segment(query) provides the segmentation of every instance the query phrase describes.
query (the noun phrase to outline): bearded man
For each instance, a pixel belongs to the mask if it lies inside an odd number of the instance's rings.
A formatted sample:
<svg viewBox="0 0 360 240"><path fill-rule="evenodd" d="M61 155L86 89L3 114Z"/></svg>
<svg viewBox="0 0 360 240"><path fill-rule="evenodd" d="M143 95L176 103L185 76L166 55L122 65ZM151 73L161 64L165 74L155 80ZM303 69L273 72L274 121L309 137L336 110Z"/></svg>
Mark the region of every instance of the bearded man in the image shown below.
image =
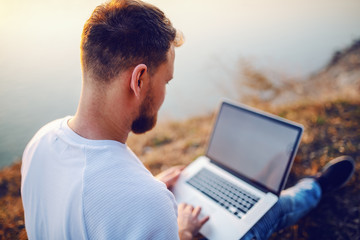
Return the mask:
<svg viewBox="0 0 360 240"><path fill-rule="evenodd" d="M175 52L174 48L181 45L183 37L173 27L162 11L151 5L137 0L114 0L97 7L84 26L81 43L82 91L76 114L52 122L43 127L33 138L24 150L22 170L22 195L25 214L25 224L29 239L179 239L191 239L209 218L197 219L201 208L183 204L178 209L172 193L168 190L180 175L181 167L173 167L155 179L125 143L130 132L143 133L153 128L156 122L158 111L164 100L166 84L173 78Z"/></svg>

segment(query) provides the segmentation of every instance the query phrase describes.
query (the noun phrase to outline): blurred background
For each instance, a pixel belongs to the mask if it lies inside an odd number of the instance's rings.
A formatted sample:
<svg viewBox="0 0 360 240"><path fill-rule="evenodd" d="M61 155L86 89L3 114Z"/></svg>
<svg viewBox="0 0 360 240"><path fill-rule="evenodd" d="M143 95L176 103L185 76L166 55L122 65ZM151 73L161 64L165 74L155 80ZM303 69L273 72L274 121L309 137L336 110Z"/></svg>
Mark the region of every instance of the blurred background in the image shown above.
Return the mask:
<svg viewBox="0 0 360 240"><path fill-rule="evenodd" d="M239 77L239 68L249 63L255 68L270 70L280 75L298 79L304 79L317 72L325 66L335 51L349 45L355 39L360 37L360 0L320 0L316 1L304 0L225 0L221 1L189 0L148 0L152 3L162 9L171 20L174 26L184 33L186 40L185 44L176 50L175 72L174 79L167 88L167 96L160 113L160 119L164 120L173 119L180 120L213 111L221 97L235 98L237 93L233 84ZM80 0L76 1L42 0L0 0L0 169L20 158L25 145L39 128L51 120L75 113L81 85L81 75L79 59L79 45L83 25L93 10L103 0Z"/></svg>

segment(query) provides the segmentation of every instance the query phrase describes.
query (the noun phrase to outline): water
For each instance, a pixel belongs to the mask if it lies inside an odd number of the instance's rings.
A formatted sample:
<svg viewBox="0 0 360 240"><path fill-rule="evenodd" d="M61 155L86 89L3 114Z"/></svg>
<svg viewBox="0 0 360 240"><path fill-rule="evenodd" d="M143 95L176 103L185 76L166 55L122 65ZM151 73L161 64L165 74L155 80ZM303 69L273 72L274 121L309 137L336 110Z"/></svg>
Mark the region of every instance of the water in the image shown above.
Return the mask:
<svg viewBox="0 0 360 240"><path fill-rule="evenodd" d="M334 51L350 44L353 39L360 37L360 2L356 0L331 1L327 0L312 1L308 0L227 0L221 1L191 0L154 0L150 2L160 7L172 21L175 27L183 31L186 38L185 44L176 50L176 56L174 80L168 86L166 100L160 112L160 119L182 119L211 111L222 96L231 97L231 85L236 77L236 66L239 58L247 59L257 66L281 71L294 76L305 76L323 67ZM64 1L54 0L50 1L40 0L27 1L23 0L11 1L0 0L0 168L9 164L20 157L25 146L35 132L44 124L56 118L75 113L81 85L81 76L79 58L79 44L82 27L92 10L103 1L94 0Z"/></svg>

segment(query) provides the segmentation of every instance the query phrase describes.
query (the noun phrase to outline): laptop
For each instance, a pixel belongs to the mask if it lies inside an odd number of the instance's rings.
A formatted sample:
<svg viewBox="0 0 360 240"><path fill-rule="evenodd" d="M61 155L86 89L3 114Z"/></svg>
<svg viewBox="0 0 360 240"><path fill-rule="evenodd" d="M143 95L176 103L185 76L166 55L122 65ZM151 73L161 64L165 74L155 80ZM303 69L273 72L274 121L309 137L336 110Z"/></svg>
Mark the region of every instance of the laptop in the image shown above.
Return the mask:
<svg viewBox="0 0 360 240"><path fill-rule="evenodd" d="M173 189L173 192L178 203L183 202L202 207L202 216L210 215L210 220L200 229L200 233L210 240L225 239L241 239L278 200L281 191L285 184L298 148L304 126L245 105L225 100L221 102L205 156L199 157L185 168Z"/></svg>

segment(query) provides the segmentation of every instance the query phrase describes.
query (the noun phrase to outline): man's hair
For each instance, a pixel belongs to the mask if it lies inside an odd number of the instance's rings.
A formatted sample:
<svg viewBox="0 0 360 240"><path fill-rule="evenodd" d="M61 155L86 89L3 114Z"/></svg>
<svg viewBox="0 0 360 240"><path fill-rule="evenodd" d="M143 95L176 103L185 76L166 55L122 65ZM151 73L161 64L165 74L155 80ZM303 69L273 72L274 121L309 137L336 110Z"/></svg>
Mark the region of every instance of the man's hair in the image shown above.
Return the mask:
<svg viewBox="0 0 360 240"><path fill-rule="evenodd" d="M156 7L150 4L137 0L113 0L97 7L85 24L82 35L81 46L81 58L83 71L98 81L108 82L116 76L122 71L141 63L146 64L151 75L156 72L157 67L167 60L167 53L172 43L176 46L180 46L183 40L182 35L178 33L164 13Z"/></svg>

